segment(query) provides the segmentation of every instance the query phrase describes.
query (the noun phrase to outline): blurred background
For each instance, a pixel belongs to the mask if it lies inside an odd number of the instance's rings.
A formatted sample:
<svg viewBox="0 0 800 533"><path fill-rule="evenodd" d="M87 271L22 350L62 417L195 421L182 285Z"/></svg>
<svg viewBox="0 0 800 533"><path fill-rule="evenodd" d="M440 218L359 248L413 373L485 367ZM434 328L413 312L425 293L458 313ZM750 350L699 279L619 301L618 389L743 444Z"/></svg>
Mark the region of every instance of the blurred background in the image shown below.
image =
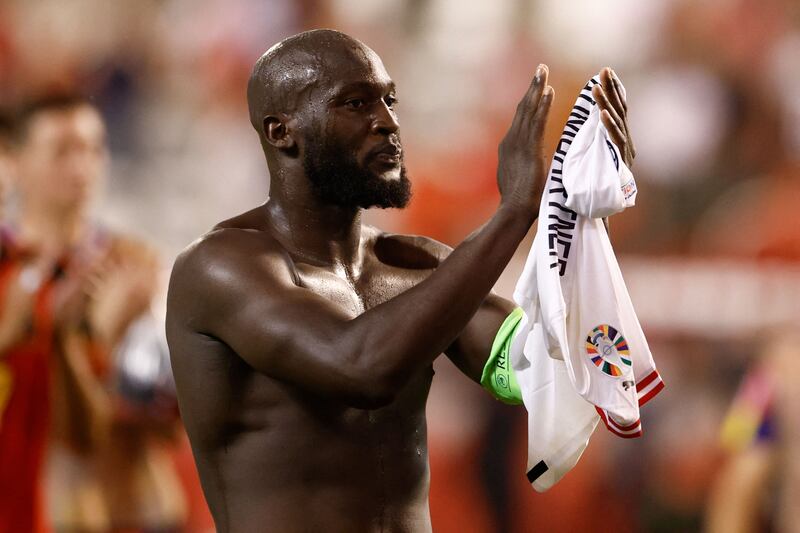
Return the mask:
<svg viewBox="0 0 800 533"><path fill-rule="evenodd" d="M102 226L147 243L158 253L161 279L150 313L161 336L166 278L176 253L219 221L260 203L269 196L267 168L247 115L245 87L253 62L272 44L302 30L328 26L356 36L378 52L398 86L400 121L414 197L406 211L370 211L367 220L389 231L426 234L454 246L493 212L499 199L495 183L496 149L537 64L548 63L557 98L548 128L548 146L553 149L578 91L602 66L612 66L626 85L631 127L638 154L633 168L639 187L637 206L611 220L612 240L636 308L667 388L643 410L644 437L630 441L614 437L600 425L579 465L548 493L536 494L525 479L526 420L524 410L501 405L458 373L446 359L439 360L428 409L431 468L431 514L436 532L607 531L699 531L716 520L714 511L738 500L724 488L739 484L758 486L736 463L753 449L765 450L763 491L755 498L753 531L792 531L800 522L791 520L800 469L797 410L781 387L799 381L800 344L793 342L800 312L800 4L795 0L610 0L512 0L493 2L442 0L118 0L3 0L0 4L0 107L10 110L34 96L54 91L80 91L99 107L107 124L111 166L106 181L91 205L93 216ZM193 533L212 529L181 429L158 445L167 453L180 481L179 528ZM741 400L740 383L762 369L771 376L762 403ZM497 292L509 298L532 240L531 233L497 285ZM725 420L736 416L736 404L757 417L728 445L723 437ZM780 429L763 438L753 429L767 418ZM51 459L48 476L64 476L62 462ZM13 223L15 198L12 190L5 217Z"/></svg>

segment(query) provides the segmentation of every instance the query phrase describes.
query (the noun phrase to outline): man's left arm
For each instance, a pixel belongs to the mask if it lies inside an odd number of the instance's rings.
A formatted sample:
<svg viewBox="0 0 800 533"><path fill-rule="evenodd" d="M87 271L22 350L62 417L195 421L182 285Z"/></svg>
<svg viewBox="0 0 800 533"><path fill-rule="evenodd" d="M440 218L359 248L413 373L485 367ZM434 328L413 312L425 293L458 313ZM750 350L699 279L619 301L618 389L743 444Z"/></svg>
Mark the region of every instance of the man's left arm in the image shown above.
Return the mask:
<svg viewBox="0 0 800 533"><path fill-rule="evenodd" d="M516 307L514 303L491 292L486 298L479 309L459 336L444 352L447 356L464 374L477 383L480 383L484 368L489 358L494 341L502 325Z"/></svg>

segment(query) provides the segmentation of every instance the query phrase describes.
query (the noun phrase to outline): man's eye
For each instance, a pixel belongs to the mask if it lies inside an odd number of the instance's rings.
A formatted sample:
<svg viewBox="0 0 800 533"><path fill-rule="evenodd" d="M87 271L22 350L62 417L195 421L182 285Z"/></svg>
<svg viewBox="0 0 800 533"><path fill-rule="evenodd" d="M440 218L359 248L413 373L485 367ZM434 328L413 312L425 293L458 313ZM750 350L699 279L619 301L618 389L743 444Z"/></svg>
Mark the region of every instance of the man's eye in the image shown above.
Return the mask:
<svg viewBox="0 0 800 533"><path fill-rule="evenodd" d="M398 102L397 98L393 96L385 96L384 100L386 104L389 108L393 108Z"/></svg>
<svg viewBox="0 0 800 533"><path fill-rule="evenodd" d="M365 103L363 99L350 99L345 102L346 106L352 109L357 109L363 107Z"/></svg>

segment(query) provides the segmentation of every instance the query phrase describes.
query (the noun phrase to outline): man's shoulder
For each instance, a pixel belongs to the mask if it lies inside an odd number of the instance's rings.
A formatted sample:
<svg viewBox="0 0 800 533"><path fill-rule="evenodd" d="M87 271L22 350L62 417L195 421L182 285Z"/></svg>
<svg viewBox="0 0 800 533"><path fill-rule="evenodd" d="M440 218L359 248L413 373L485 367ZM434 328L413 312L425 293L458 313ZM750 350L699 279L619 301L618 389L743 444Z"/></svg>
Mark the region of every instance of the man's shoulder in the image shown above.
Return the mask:
<svg viewBox="0 0 800 533"><path fill-rule="evenodd" d="M232 229L268 232L268 228L266 216L264 210L264 204L256 207L230 218L223 221L214 226L210 233L216 230Z"/></svg>
<svg viewBox="0 0 800 533"><path fill-rule="evenodd" d="M286 265L286 252L265 226L251 223L252 218L247 213L217 225L192 243L179 254L173 267L172 279L186 279L192 284L198 282L228 284L240 276L245 276L257 269L261 272L268 273L277 269L284 270Z"/></svg>
<svg viewBox="0 0 800 533"><path fill-rule="evenodd" d="M451 247L428 236L391 233L382 231L375 228L369 228L373 233L374 248L377 256L386 262L393 263L399 263L410 268L435 268L453 251Z"/></svg>

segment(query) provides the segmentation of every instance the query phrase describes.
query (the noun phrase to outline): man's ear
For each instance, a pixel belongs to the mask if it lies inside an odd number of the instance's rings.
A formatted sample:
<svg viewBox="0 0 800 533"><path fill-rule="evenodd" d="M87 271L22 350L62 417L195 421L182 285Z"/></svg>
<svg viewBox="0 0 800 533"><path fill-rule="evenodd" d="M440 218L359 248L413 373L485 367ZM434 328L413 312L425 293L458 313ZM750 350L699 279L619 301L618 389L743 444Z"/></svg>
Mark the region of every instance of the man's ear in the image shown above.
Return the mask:
<svg viewBox="0 0 800 533"><path fill-rule="evenodd" d="M264 136L267 143L279 149L290 149L294 147L296 143L292 135L287 126L290 118L282 113L277 115L268 115L264 117L263 122Z"/></svg>

